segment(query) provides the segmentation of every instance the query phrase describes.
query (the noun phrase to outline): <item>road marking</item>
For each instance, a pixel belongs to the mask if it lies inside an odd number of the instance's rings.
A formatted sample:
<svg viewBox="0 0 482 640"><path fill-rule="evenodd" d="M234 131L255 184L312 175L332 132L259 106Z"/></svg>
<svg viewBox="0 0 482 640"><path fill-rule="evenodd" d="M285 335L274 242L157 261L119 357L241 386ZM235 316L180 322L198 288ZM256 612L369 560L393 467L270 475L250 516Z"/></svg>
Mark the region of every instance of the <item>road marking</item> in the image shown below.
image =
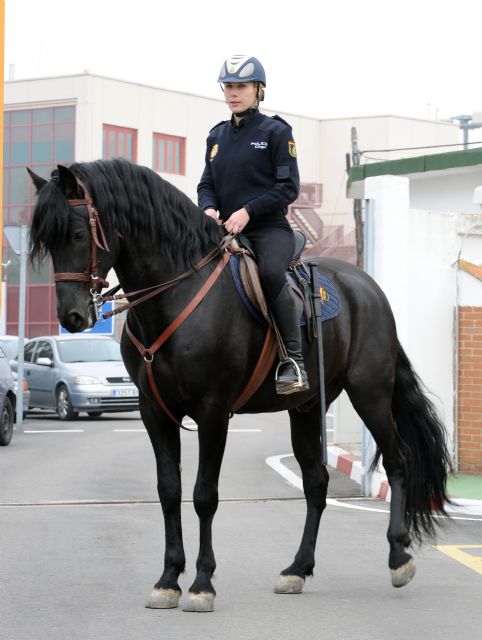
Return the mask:
<svg viewBox="0 0 482 640"><path fill-rule="evenodd" d="M286 467L281 461L283 459L294 455L291 453L266 458L265 462L275 471L288 481L288 482L301 491L303 491L303 487L302 478ZM332 498L327 498L327 504L330 505L345 508L372 512L390 514L389 510L363 506L342 502ZM481 518L461 516L450 516L450 520L476 521L481 522ZM446 516L437 516L437 518L446 518Z"/></svg>
<svg viewBox="0 0 482 640"><path fill-rule="evenodd" d="M39 434L48 433L83 433L85 429L54 429L50 430L24 430L23 433L30 434L34 434L41 433Z"/></svg>
<svg viewBox="0 0 482 640"><path fill-rule="evenodd" d="M262 430L260 429L244 429L234 428L232 429L228 429L228 432L233 433L233 432L238 433L252 433L257 432L255 433L262 432ZM146 432L146 428L137 429L134 428L130 429L113 429L114 432L122 433L137 432Z"/></svg>
<svg viewBox="0 0 482 640"><path fill-rule="evenodd" d="M481 550L482 553L482 545L467 545L433 545L435 549L447 555L458 562L479 574L482 575L482 555L474 555L462 550L464 549Z"/></svg>

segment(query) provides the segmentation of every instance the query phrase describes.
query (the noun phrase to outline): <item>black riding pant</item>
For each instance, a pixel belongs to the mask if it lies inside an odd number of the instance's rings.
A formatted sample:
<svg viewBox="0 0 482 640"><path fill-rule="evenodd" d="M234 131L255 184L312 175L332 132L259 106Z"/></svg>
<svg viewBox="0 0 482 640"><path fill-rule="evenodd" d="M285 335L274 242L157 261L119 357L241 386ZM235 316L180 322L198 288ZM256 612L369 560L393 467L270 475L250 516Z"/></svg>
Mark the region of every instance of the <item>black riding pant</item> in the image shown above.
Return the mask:
<svg viewBox="0 0 482 640"><path fill-rule="evenodd" d="M257 257L260 279L264 292L269 302L274 301L278 296L285 282L286 272L293 257L295 241L293 232L285 216L271 220L266 220L256 225L248 224L243 233L252 243Z"/></svg>

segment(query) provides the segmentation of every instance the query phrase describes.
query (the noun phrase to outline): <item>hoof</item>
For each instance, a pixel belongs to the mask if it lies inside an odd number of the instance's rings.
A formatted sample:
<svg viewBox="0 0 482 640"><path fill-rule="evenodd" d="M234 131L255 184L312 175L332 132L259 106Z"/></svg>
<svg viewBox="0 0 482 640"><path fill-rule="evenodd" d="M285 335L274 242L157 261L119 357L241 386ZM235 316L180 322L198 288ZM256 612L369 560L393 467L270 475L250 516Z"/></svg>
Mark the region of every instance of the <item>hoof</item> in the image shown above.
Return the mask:
<svg viewBox="0 0 482 640"><path fill-rule="evenodd" d="M187 597L183 600L182 607L183 611L190 612L211 612L214 610L214 606L215 594L208 592L203 592L199 593L189 593Z"/></svg>
<svg viewBox="0 0 482 640"><path fill-rule="evenodd" d="M402 587L409 583L415 575L416 571L416 567L414 562L412 558L410 560L396 570L391 570L391 575L392 585L397 588Z"/></svg>
<svg viewBox="0 0 482 640"><path fill-rule="evenodd" d="M280 575L277 583L274 588L274 592L280 594L297 594L302 593L305 580L299 576L293 575Z"/></svg>
<svg viewBox="0 0 482 640"><path fill-rule="evenodd" d="M181 592L173 589L155 589L152 592L149 598L145 604L145 608L161 609L176 608L178 605Z"/></svg>

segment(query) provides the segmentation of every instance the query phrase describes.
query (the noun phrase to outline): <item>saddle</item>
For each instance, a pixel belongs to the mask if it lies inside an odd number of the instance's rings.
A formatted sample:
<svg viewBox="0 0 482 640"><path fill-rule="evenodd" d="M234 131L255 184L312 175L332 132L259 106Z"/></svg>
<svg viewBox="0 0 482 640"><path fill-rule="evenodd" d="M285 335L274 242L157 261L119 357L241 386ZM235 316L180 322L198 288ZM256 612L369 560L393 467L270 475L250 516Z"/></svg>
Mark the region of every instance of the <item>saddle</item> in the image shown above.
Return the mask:
<svg viewBox="0 0 482 640"><path fill-rule="evenodd" d="M233 254L240 256L239 267L239 275L243 290L254 309L259 311L263 318L275 331L280 358L286 359L286 350L269 310L265 296L261 286L255 252L252 244L246 236L240 234L237 240L233 241L230 250ZM308 335L311 342L313 338L313 333L311 320L312 312L308 290L309 282L305 269L301 273L298 269L302 266L301 255L306 245L307 240L305 235L300 230L294 230L295 246L293 254L286 277L286 281L297 297L300 316L304 314L308 328Z"/></svg>

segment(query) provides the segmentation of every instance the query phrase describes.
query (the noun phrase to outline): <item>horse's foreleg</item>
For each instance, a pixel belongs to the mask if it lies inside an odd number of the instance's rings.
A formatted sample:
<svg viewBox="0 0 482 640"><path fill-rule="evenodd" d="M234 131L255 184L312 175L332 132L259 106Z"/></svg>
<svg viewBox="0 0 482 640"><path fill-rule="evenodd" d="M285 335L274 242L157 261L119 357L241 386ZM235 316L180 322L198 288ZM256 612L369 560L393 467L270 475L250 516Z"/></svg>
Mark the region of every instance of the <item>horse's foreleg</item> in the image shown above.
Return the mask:
<svg viewBox="0 0 482 640"><path fill-rule="evenodd" d="M321 462L321 452L319 422L319 408L316 404L309 412L303 413L294 410L290 410L291 437L294 454L300 466L303 479L303 485L307 506L307 511L304 529L300 546L291 565L282 571L274 589L275 593L301 593L306 576L312 575L315 564L315 549L321 515L326 506L326 501L328 482L328 472Z"/></svg>
<svg viewBox="0 0 482 640"><path fill-rule="evenodd" d="M212 522L218 506L218 480L225 447L228 424L228 416L211 415L197 419L199 431L199 461L198 472L194 490L194 507L199 518L200 528L200 541L199 552L196 564L196 577L183 604L183 611L212 611L214 607L214 601L216 593L211 580L216 567L215 557L212 545Z"/></svg>
<svg viewBox="0 0 482 640"><path fill-rule="evenodd" d="M158 485L158 493L164 515L165 531L165 543L164 570L145 605L149 608L170 608L177 607L181 593L181 589L178 583L178 577L185 567L185 557L183 545L181 521L181 492L180 449L180 437L179 428L145 401L143 403L141 395L141 415L148 432L154 451L156 461Z"/></svg>
<svg viewBox="0 0 482 640"><path fill-rule="evenodd" d="M379 383L375 388L346 389L354 407L372 434L383 456L383 462L387 475L387 479L391 489L390 516L387 538L390 546L389 565L393 587L399 587L406 585L415 576L415 565L411 555L405 550L410 546L411 541L406 521L406 465L401 444L391 410L391 393L389 389L383 394L383 384Z"/></svg>

